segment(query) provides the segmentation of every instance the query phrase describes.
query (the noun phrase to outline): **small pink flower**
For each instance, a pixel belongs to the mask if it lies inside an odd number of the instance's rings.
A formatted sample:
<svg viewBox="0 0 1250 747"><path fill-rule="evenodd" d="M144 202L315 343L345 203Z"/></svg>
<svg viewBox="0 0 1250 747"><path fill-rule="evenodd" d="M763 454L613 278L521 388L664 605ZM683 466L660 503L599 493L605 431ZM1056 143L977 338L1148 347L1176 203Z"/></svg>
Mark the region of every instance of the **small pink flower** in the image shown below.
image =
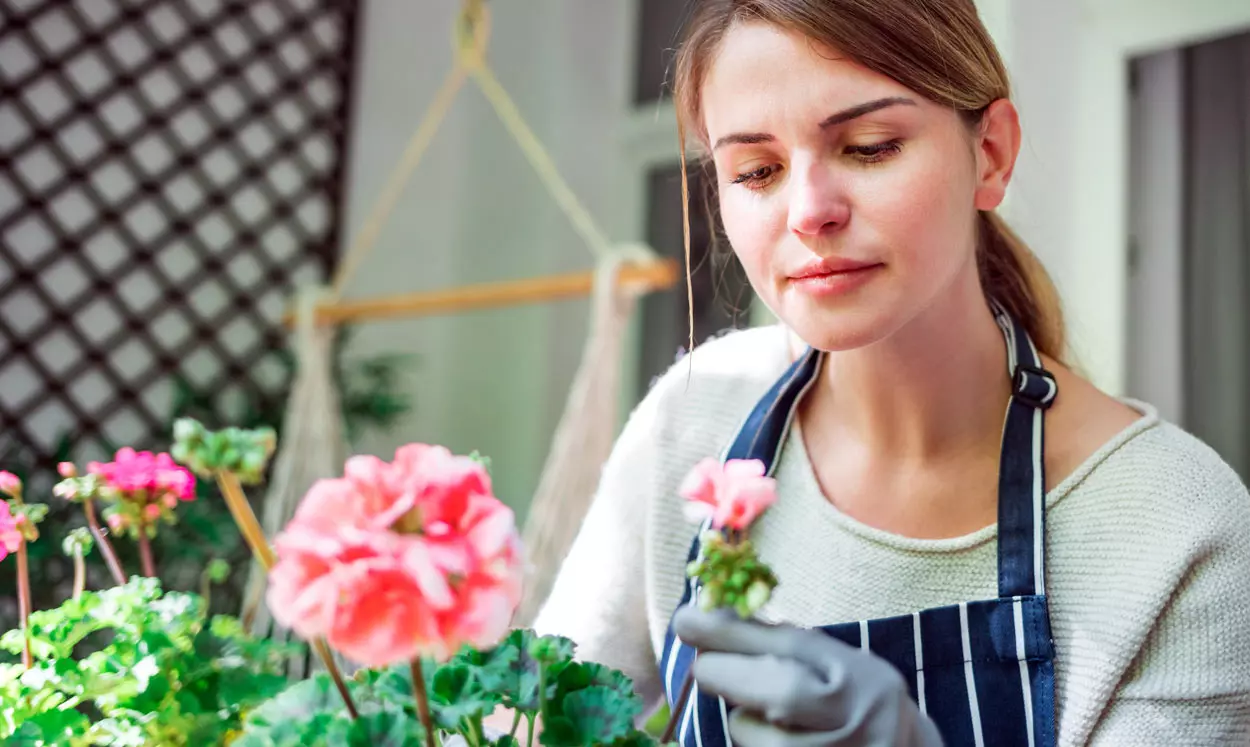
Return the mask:
<svg viewBox="0 0 1250 747"><path fill-rule="evenodd" d="M119 531L126 526L126 518L120 514L111 514L105 519L109 527L115 531Z"/></svg>
<svg viewBox="0 0 1250 747"><path fill-rule="evenodd" d="M162 497L162 501L165 506L170 509L174 509L178 502L178 497L172 493L167 493Z"/></svg>
<svg viewBox="0 0 1250 747"><path fill-rule="evenodd" d="M690 502L684 507L687 517L698 522L711 517L713 529L728 528L741 531L746 529L764 510L776 501L775 480L766 476L763 463L758 460L729 460L722 464L715 459L709 458L698 463L687 476L679 489L680 494Z"/></svg>
<svg viewBox="0 0 1250 747"><path fill-rule="evenodd" d="M161 514L161 506L157 504L149 504L144 507L145 517L149 520L155 520L159 518Z"/></svg>
<svg viewBox="0 0 1250 747"><path fill-rule="evenodd" d="M57 470L59 475L64 478L72 478L77 477L77 470L75 465L72 462L65 461L58 463Z"/></svg>
<svg viewBox="0 0 1250 747"><path fill-rule="evenodd" d="M7 471L0 471L0 493L12 496L20 495L22 488L22 481L14 474Z"/></svg>
<svg viewBox="0 0 1250 747"><path fill-rule="evenodd" d="M110 463L92 462L88 464L88 472L99 476L109 488L119 494L121 498L130 500L151 498L156 499L171 493L181 500L189 501L195 499L195 479L190 471L179 466L168 453L155 454L149 451L137 452L131 447L119 449Z"/></svg>
<svg viewBox="0 0 1250 747"><path fill-rule="evenodd" d="M8 554L15 552L23 541L23 536L19 528L21 516L14 517L7 502L0 501L0 560L4 559Z"/></svg>

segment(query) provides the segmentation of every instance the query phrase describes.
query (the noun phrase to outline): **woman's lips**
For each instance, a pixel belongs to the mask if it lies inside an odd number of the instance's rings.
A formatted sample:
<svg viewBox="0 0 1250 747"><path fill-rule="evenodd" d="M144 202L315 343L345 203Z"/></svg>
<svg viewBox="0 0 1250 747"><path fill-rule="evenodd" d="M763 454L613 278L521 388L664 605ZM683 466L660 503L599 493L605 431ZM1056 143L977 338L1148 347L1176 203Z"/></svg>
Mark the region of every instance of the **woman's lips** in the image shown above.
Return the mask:
<svg viewBox="0 0 1250 747"><path fill-rule="evenodd" d="M872 279L885 266L880 263L867 263L855 261L826 259L815 262L792 274L789 278L789 284L799 291L814 296L824 297L845 294L860 287Z"/></svg>

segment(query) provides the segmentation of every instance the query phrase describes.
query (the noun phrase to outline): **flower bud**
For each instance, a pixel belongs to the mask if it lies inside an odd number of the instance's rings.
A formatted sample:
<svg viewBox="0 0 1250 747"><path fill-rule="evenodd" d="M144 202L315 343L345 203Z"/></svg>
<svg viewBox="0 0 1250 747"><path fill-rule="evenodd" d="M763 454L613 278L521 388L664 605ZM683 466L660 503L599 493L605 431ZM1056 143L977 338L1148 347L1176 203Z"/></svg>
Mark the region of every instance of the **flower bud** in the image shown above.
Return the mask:
<svg viewBox="0 0 1250 747"><path fill-rule="evenodd" d="M230 570L229 564L224 559L216 558L209 562L206 567L205 572L210 581L214 583L222 583L228 578Z"/></svg>
<svg viewBox="0 0 1250 747"><path fill-rule="evenodd" d="M173 434L173 440L179 444L189 446L200 440L204 431L202 424L195 420L190 418L180 418L174 423Z"/></svg>
<svg viewBox="0 0 1250 747"><path fill-rule="evenodd" d="M276 451L277 445L277 435L273 428L266 427L256 430L256 438L258 445L262 448L264 456L266 459L273 455Z"/></svg>
<svg viewBox="0 0 1250 747"><path fill-rule="evenodd" d="M239 469L242 474L258 479L264 469L266 461L265 455L255 450L253 450L243 456L239 464Z"/></svg>
<svg viewBox="0 0 1250 747"><path fill-rule="evenodd" d="M78 473L75 465L71 462L67 461L62 461L57 466L57 470L59 475L64 478L74 478L78 476Z"/></svg>
<svg viewBox="0 0 1250 747"><path fill-rule="evenodd" d="M770 599L772 589L767 583L761 580L755 580L747 590L745 597L746 604L752 614L760 610Z"/></svg>
<svg viewBox="0 0 1250 747"><path fill-rule="evenodd" d="M22 481L14 474L7 471L0 471L0 492L12 498L20 498L22 491Z"/></svg>
<svg viewBox="0 0 1250 747"><path fill-rule="evenodd" d="M236 472L240 471L241 461L241 454L238 449L231 445L220 451L221 456L217 466L221 469Z"/></svg>

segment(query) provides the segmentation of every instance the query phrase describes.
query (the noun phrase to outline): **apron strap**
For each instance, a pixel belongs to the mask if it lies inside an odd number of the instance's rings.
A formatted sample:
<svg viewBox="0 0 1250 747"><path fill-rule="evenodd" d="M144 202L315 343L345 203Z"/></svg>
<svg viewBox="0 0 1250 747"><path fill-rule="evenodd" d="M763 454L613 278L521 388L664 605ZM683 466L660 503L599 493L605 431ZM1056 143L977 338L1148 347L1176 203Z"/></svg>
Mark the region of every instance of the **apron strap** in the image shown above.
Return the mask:
<svg viewBox="0 0 1250 747"><path fill-rule="evenodd" d="M1044 462L1044 413L1053 403L1058 393L1054 377L1042 367L1041 358L1023 326L995 304L995 316L1007 342L1009 371L1012 378L1012 394L1006 416L1000 462L998 513L999 597L1006 598L1044 594L1045 481Z"/></svg>
<svg viewBox="0 0 1250 747"><path fill-rule="evenodd" d="M764 463L767 475L771 475L797 411L797 403L816 380L823 358L817 349L809 348L805 354L795 361L759 401L739 429L735 438L726 451L722 460L737 459L758 459Z"/></svg>

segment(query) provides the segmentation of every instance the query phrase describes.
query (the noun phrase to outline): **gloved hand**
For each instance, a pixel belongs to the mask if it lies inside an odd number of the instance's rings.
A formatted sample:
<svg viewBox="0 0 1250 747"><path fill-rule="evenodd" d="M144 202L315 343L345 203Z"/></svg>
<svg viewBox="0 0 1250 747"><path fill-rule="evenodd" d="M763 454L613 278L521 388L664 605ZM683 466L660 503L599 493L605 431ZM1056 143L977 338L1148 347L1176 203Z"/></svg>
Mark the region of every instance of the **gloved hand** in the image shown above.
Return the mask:
<svg viewBox="0 0 1250 747"><path fill-rule="evenodd" d="M914 705L902 676L885 660L836 640L818 630L805 630L786 625L768 625L740 619L728 611L704 612L691 605L679 610L674 619L674 630L682 642L699 650L693 673L701 692L720 696L737 707L730 716L729 734L736 747L942 747L942 740L934 724Z"/></svg>

